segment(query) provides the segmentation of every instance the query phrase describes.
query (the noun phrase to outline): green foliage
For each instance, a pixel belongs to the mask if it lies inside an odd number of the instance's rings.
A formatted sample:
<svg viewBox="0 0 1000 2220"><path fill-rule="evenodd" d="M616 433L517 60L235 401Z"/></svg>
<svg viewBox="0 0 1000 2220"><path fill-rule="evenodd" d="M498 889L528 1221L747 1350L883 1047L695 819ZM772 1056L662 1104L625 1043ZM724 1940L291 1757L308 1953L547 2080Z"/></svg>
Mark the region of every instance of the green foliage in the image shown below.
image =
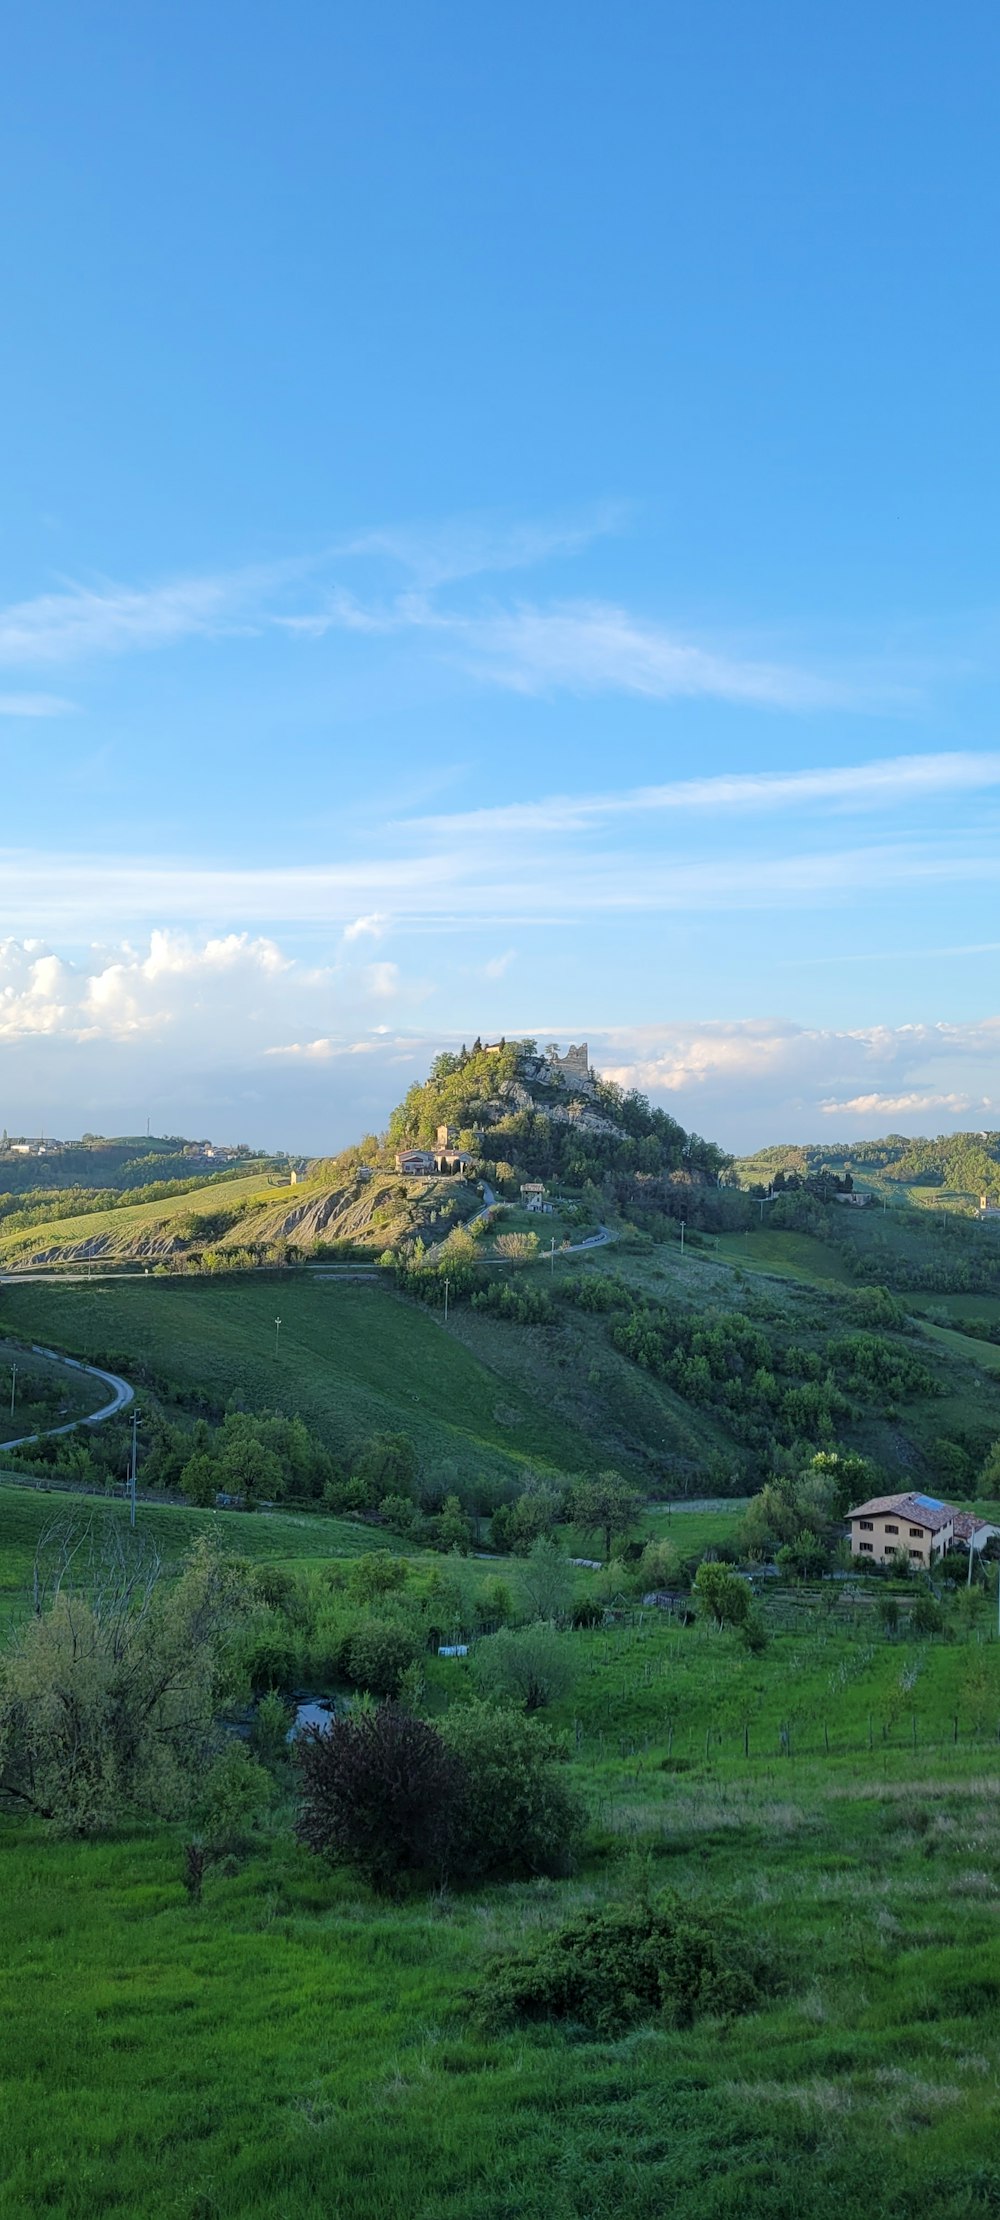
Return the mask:
<svg viewBox="0 0 1000 2220"><path fill-rule="evenodd" d="M113 1546L96 1562L84 1537L67 1531L58 1547L34 1615L17 1630L0 1669L0 1803L26 1809L73 1832L91 1832L115 1824L125 1813L181 1811L192 1799L215 1747L217 1711L238 1684L236 1633L253 1600L243 1569L226 1560L207 1538L193 1548L177 1581L163 1581L156 1560L127 1546Z"/></svg>
<svg viewBox="0 0 1000 2220"><path fill-rule="evenodd" d="M562 1777L560 1745L537 1720L519 1716L508 1708L479 1703L453 1709L441 1723L442 1740L461 1766L464 1786L452 1844L452 1872L461 1880L506 1879L565 1873L583 1837L584 1810Z"/></svg>
<svg viewBox="0 0 1000 2220"><path fill-rule="evenodd" d="M530 1620L552 1622L562 1619L569 1609L573 1597L574 1575L567 1554L551 1536L540 1536L533 1544L526 1558L518 1568L517 1593L523 1612Z"/></svg>
<svg viewBox="0 0 1000 2220"><path fill-rule="evenodd" d="M718 1628L743 1626L749 1616L752 1602L752 1592L747 1581L730 1571L724 1564L706 1560L699 1566L694 1583L694 1590L699 1607L704 1615L710 1617Z"/></svg>
<svg viewBox="0 0 1000 2220"><path fill-rule="evenodd" d="M300 1839L317 1854L356 1866L375 1890L392 1893L407 1876L439 1881L449 1869L456 1807L461 1795L462 1777L459 1765L436 1729L396 1707L386 1703L372 1710L359 1710L335 1721L325 1733L311 1727L296 1738L295 1751L301 1782L301 1803L296 1825Z"/></svg>
<svg viewBox="0 0 1000 2220"><path fill-rule="evenodd" d="M703 2014L727 2019L753 2010L774 1985L774 1976L742 1936L724 1921L709 1921L675 1897L662 1897L654 1903L584 1913L528 1949L495 1959L481 1983L477 2005L489 2026L540 2020L572 2021L604 2037L614 2037L638 2022L656 2017L674 2027L688 2027Z"/></svg>
<svg viewBox="0 0 1000 2220"><path fill-rule="evenodd" d="M441 1511L436 1521L436 1536L439 1548L446 1551L456 1550L462 1555L467 1555L471 1546L471 1524L463 1511L458 1496L452 1493L445 1498Z"/></svg>
<svg viewBox="0 0 1000 2220"><path fill-rule="evenodd" d="M477 1643L470 1660L473 1681L481 1697L492 1703L515 1703L530 1714L568 1695L576 1677L576 1667L569 1638L556 1632L550 1625L538 1622L522 1628L502 1628Z"/></svg>
<svg viewBox="0 0 1000 2220"><path fill-rule="evenodd" d="M347 1578L347 1587L352 1600L364 1604L372 1604L387 1595L397 1592L406 1585L408 1578L408 1567L405 1560L390 1555L387 1550L361 1555L350 1567Z"/></svg>
<svg viewBox="0 0 1000 2220"><path fill-rule="evenodd" d="M570 1517L585 1532L599 1534L603 1540L606 1556L610 1557L614 1539L628 1533L638 1520L642 1501L640 1494L620 1473L607 1470L594 1479L584 1479L575 1484L570 1497Z"/></svg>
<svg viewBox="0 0 1000 2220"><path fill-rule="evenodd" d="M500 1504L494 1512L491 1521L491 1538L496 1549L518 1555L527 1555L540 1538L551 1536L555 1527L562 1521L566 1507L565 1497L556 1488L542 1484L535 1484L517 1497L513 1504Z"/></svg>
<svg viewBox="0 0 1000 2220"><path fill-rule="evenodd" d="M389 1433L380 1432L369 1436L354 1459L353 1476L364 1487L366 1501L376 1503L386 1496L413 1496L417 1486L418 1464L415 1446L411 1437L401 1432Z"/></svg>
<svg viewBox="0 0 1000 2220"><path fill-rule="evenodd" d="M378 1697L389 1698L397 1695L403 1676L417 1659L421 1646L419 1635L415 1628L400 1620L367 1617L345 1637L340 1652L340 1669L353 1685Z"/></svg>

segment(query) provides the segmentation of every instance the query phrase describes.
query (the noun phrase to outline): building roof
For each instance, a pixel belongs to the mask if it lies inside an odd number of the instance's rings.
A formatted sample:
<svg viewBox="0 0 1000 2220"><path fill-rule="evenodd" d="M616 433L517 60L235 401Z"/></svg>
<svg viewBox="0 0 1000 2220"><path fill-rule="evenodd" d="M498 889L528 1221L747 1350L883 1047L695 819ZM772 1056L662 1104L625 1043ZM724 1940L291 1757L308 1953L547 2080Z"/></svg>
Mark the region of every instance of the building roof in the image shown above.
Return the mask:
<svg viewBox="0 0 1000 2220"><path fill-rule="evenodd" d="M953 1516L955 1538L967 1543L975 1533L984 1532L989 1536L996 1533L998 1529L993 1523L975 1514L956 1511Z"/></svg>
<svg viewBox="0 0 1000 2220"><path fill-rule="evenodd" d="M904 1493L874 1498L851 1510L847 1515L852 1520L860 1516L871 1517L896 1513L933 1533L963 1516L951 1506L928 1496L911 1493Z"/></svg>

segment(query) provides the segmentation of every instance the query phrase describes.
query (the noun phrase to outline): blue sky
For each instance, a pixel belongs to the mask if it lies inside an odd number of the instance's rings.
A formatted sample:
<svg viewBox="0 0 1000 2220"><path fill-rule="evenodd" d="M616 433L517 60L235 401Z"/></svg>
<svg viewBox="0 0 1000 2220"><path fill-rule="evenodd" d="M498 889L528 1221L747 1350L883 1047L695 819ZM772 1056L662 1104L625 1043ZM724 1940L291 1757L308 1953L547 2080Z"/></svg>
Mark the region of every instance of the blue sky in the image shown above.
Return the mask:
<svg viewBox="0 0 1000 2220"><path fill-rule="evenodd" d="M0 367L0 1117L13 1130L178 1129L320 1150L376 1124L437 1045L495 1031L589 1040L595 1060L725 1144L1000 1124L998 590L997 17L983 5L804 8L388 5L81 5L39 0L7 22L0 113L4 343Z"/></svg>

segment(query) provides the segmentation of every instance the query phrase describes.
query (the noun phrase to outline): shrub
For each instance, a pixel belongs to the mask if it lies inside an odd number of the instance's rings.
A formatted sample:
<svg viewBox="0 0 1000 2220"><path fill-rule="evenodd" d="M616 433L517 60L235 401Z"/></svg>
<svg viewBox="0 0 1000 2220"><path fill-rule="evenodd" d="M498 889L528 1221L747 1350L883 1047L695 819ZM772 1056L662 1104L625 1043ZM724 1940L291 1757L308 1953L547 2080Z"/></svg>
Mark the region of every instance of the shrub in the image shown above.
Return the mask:
<svg viewBox="0 0 1000 2220"><path fill-rule="evenodd" d="M457 1709L441 1723L444 1743L461 1764L464 1784L453 1844L454 1871L464 1878L511 1877L565 1873L583 1829L583 1811L556 1769L561 1747L543 1725L500 1707L478 1704Z"/></svg>
<svg viewBox="0 0 1000 2220"><path fill-rule="evenodd" d="M694 1589L699 1607L704 1614L712 1618L717 1627L742 1626L750 1615L752 1592L747 1581L729 1571L723 1564L706 1560L699 1565L694 1584Z"/></svg>
<svg viewBox="0 0 1000 2220"><path fill-rule="evenodd" d="M520 1629L501 1628L495 1635L483 1639L475 1648L471 1662L473 1679L480 1694L488 1700L518 1703L529 1714L567 1694L575 1677L575 1660L566 1639L543 1621Z"/></svg>
<svg viewBox="0 0 1000 2220"><path fill-rule="evenodd" d="M585 1913L529 1949L493 1960L478 1993L480 2012L488 2024L502 2027L518 2020L559 2020L573 2022L610 2037L639 2021L659 2016L673 2026L686 2026L703 2013L731 2017L751 2010L774 1982L738 1937L715 1922L703 1919L673 1897L652 1904Z"/></svg>
<svg viewBox="0 0 1000 2220"><path fill-rule="evenodd" d="M295 1828L302 1842L322 1856L357 1866L373 1887L385 1893L395 1890L407 1874L440 1880L446 1872L462 1778L459 1763L434 1728L389 1704L372 1711L359 1711L337 1720L324 1732L310 1726L296 1740L295 1753L302 1781L302 1801Z"/></svg>
<svg viewBox="0 0 1000 2220"><path fill-rule="evenodd" d="M918 1635L927 1636L942 1632L944 1627L944 1617L940 1607L935 1598L930 1592L925 1590L918 1595L915 1601L910 1619L911 1630Z"/></svg>
<svg viewBox="0 0 1000 2220"><path fill-rule="evenodd" d="M344 1638L340 1653L341 1670L353 1685L380 1697L389 1698L397 1694L402 1676L418 1657L420 1642L415 1630L399 1622L372 1618L363 1622Z"/></svg>

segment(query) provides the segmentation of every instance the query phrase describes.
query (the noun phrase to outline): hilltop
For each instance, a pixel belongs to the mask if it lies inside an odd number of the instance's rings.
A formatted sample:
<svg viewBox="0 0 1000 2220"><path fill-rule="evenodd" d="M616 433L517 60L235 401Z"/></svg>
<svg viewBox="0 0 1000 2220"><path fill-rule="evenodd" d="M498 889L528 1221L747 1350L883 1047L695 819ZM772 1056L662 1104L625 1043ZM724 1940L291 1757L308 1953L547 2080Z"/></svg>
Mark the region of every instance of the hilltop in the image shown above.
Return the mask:
<svg viewBox="0 0 1000 2220"><path fill-rule="evenodd" d="M716 1146L690 1133L639 1094L619 1089L590 1070L585 1046L541 1054L533 1041L501 1042L438 1056L426 1081L413 1085L381 1136L370 1135L338 1155L301 1166L255 1159L240 1149L218 1170L189 1144L151 1147L143 1159L126 1156L127 1143L80 1144L88 1169L100 1163L104 1177L25 1195L20 1189L38 1160L0 1156L0 1263L15 1269L82 1263L221 1270L336 1253L374 1258L433 1240L481 1210L484 1190L513 1205L527 1182L551 1183L567 1206L599 1214L636 1211L644 1223L685 1214L691 1188L715 1186L728 1160ZM446 1161L408 1177L400 1162L410 1150L430 1152L444 1134Z"/></svg>

